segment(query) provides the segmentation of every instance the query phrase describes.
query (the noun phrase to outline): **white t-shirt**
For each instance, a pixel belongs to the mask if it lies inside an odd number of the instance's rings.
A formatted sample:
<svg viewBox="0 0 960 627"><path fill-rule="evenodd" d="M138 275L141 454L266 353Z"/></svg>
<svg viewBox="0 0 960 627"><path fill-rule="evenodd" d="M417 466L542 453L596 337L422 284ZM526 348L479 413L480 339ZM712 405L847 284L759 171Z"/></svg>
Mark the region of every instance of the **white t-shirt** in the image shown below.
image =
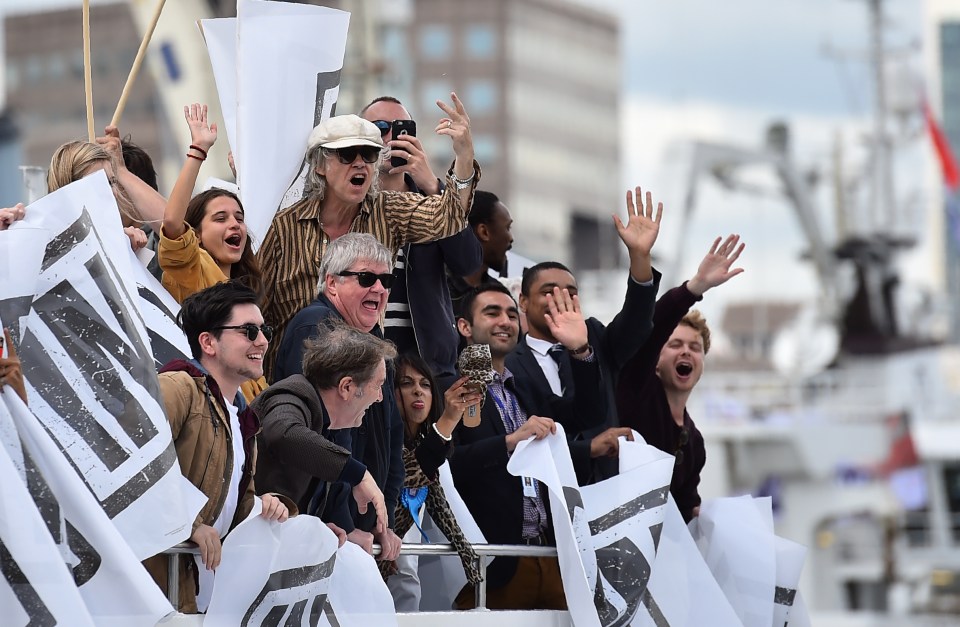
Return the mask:
<svg viewBox="0 0 960 627"><path fill-rule="evenodd" d="M220 514L213 525L222 539L229 530L237 509L239 497L239 484L245 459L245 455L238 415L238 410L231 402L226 402L230 420L231 436L233 447L233 466L226 498Z"/></svg>

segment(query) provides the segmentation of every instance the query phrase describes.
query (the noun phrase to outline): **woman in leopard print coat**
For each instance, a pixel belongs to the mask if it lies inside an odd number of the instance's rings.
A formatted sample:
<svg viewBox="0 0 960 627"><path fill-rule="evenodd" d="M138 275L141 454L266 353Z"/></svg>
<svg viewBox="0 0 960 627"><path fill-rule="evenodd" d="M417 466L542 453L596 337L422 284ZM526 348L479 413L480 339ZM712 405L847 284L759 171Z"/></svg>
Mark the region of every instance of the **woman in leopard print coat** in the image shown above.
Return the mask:
<svg viewBox="0 0 960 627"><path fill-rule="evenodd" d="M396 512L395 533L402 538L415 523L408 504L412 502L416 511L420 501L436 525L459 553L468 582L475 584L483 580L477 564L478 557L467 541L448 504L438 478L438 469L452 453L452 433L460 421L465 409L481 400L481 396L470 387L466 377L455 382L442 398L430 369L420 357L410 354L395 359L395 376L397 403L406 428L403 454L405 473L404 487ZM380 562L382 568L394 566L394 562Z"/></svg>

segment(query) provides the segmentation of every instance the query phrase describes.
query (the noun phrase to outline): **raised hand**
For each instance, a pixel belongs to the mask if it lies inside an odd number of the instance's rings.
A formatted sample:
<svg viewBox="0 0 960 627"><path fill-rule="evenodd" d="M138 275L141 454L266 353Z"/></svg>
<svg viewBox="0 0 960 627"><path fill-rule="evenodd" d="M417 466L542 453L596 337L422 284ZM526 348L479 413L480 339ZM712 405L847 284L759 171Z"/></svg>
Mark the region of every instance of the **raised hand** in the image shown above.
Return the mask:
<svg viewBox="0 0 960 627"><path fill-rule="evenodd" d="M546 294L547 310L545 317L552 336L568 350L577 350L588 343L588 333L584 318L581 311L578 297L575 295L571 297L568 290L554 287L553 294Z"/></svg>
<svg viewBox="0 0 960 627"><path fill-rule="evenodd" d="M195 103L188 106L184 106L184 116L191 133L191 144L198 146L205 151L208 151L214 144L217 138L217 124L208 124L208 106Z"/></svg>
<svg viewBox="0 0 960 627"><path fill-rule="evenodd" d="M454 151L457 156L468 156L472 161L473 155L473 146L469 116L466 112L462 102L456 94L451 91L452 106L440 100L435 101L437 105L447 116L441 118L434 131L440 135L447 135L452 139Z"/></svg>
<svg viewBox="0 0 960 627"><path fill-rule="evenodd" d="M655 215L651 192L646 192L646 207L640 202L641 194L641 189L638 185L636 189L636 205L633 193L629 189L626 194L626 203L628 214L628 221L625 226L619 217L615 215L613 217L618 234L630 253L649 256L653 246L658 236L663 207L662 203L658 202Z"/></svg>
<svg viewBox="0 0 960 627"><path fill-rule="evenodd" d="M696 296L701 296L710 289L726 282L744 271L743 268L730 269L745 248L745 244L739 243L740 236L732 233L721 243L721 237L715 239L710 249L701 262L695 275L687 283L687 289Z"/></svg>

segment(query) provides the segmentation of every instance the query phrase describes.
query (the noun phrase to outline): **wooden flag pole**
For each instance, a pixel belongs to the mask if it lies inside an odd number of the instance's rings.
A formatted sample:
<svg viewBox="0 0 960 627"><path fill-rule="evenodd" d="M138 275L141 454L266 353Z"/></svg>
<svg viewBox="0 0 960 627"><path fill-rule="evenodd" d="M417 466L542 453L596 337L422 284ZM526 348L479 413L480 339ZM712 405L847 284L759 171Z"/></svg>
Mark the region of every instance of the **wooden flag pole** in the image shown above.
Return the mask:
<svg viewBox="0 0 960 627"><path fill-rule="evenodd" d="M92 83L92 76L90 48L90 41L89 0L83 0L83 18L82 22L83 34L84 83L85 89L88 141L94 142L96 135L95 130L93 110Z"/></svg>
<svg viewBox="0 0 960 627"><path fill-rule="evenodd" d="M156 6L152 19L145 33L125 84L116 109L110 124L118 127L126 105L127 100L137 77L148 47L150 41L154 32L166 0L158 0Z"/></svg>

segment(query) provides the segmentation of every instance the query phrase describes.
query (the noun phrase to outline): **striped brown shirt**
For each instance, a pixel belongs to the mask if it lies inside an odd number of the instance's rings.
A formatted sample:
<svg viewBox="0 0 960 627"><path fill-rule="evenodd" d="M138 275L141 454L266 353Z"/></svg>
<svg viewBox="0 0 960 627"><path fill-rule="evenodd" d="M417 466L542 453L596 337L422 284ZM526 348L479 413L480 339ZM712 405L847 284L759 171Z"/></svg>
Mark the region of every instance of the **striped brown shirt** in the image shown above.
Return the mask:
<svg viewBox="0 0 960 627"><path fill-rule="evenodd" d="M292 317L316 298L320 264L330 240L323 230L320 219L321 200L308 197L280 212L275 216L258 253L263 280L264 294L262 311L266 324L273 326L276 332L265 357L265 372L268 381L272 381L273 368L285 327ZM364 200L348 231L372 234L396 256L397 250L406 243L421 243L449 237L463 230L467 225L467 217L473 202L473 194L480 177L480 168L474 162L476 174L469 188L458 191L449 170L444 191L441 195L425 196L413 193L385 191ZM461 207L460 194L469 194L466 211Z"/></svg>

